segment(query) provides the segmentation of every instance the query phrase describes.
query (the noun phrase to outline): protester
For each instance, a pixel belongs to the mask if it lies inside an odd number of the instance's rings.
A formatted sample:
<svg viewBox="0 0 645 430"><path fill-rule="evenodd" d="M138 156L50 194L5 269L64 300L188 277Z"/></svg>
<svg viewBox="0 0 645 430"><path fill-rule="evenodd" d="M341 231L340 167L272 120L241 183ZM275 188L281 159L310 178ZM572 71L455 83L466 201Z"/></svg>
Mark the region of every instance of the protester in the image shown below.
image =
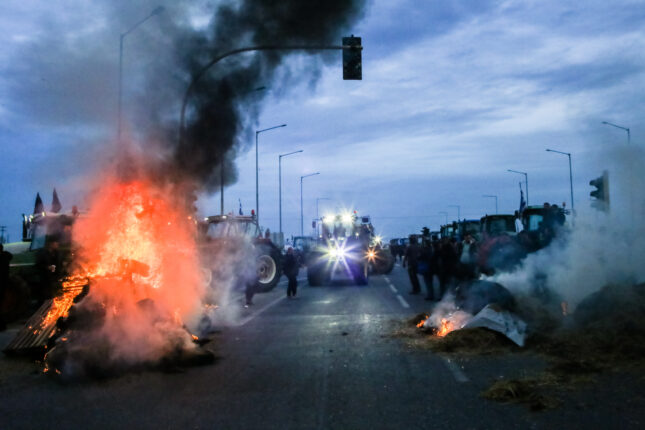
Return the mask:
<svg viewBox="0 0 645 430"><path fill-rule="evenodd" d="M472 235L467 233L464 239L459 246L459 267L456 273L460 280L465 280L474 279L476 275L477 248L477 244Z"/></svg>
<svg viewBox="0 0 645 430"><path fill-rule="evenodd" d="M10 262L13 256L9 251L5 251L3 246L0 242L0 332L6 329L6 325L3 314L3 308L5 295L7 290L9 286L9 272Z"/></svg>
<svg viewBox="0 0 645 430"><path fill-rule="evenodd" d="M428 238L424 241L420 259L425 263L426 269L422 274L427 292L425 300L434 301L434 277L436 273L436 259L435 242Z"/></svg>
<svg viewBox="0 0 645 430"><path fill-rule="evenodd" d="M524 228L520 215L519 211L515 211L514 216L515 214L515 232L518 233L522 232L524 229Z"/></svg>
<svg viewBox="0 0 645 430"><path fill-rule="evenodd" d="M409 235L409 244L405 251L402 264L405 269L407 267L412 289L409 294L419 294L421 291L419 280L417 276L418 268L418 263L420 255L420 251L416 235Z"/></svg>
<svg viewBox="0 0 645 430"><path fill-rule="evenodd" d="M287 298L295 297L297 292L297 278L299 270L299 264L298 260L295 255L293 248L289 247L286 254L283 264L283 269L284 273L288 280L287 293Z"/></svg>
<svg viewBox="0 0 645 430"><path fill-rule="evenodd" d="M441 262L438 273L439 275L440 290L441 298L443 297L452 284L455 272L456 265L458 261L458 255L453 242L449 238L443 238L440 245L440 250L439 250Z"/></svg>
<svg viewBox="0 0 645 430"><path fill-rule="evenodd" d="M247 282L245 290L245 307L248 307L253 305L252 299L255 294L256 286L254 282Z"/></svg>

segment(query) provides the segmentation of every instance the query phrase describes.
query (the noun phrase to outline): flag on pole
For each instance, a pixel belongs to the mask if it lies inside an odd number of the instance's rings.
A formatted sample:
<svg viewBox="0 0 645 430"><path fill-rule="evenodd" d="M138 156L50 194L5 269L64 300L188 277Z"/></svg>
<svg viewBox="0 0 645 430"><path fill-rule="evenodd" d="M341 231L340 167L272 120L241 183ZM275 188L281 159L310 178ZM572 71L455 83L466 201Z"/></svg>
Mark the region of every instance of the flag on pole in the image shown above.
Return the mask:
<svg viewBox="0 0 645 430"><path fill-rule="evenodd" d="M40 193L37 193L33 214L38 214L44 212L44 206L41 198L39 194Z"/></svg>
<svg viewBox="0 0 645 430"><path fill-rule="evenodd" d="M61 210L62 206L60 202L55 188L54 187L53 194L51 210L52 213L57 213Z"/></svg>
<svg viewBox="0 0 645 430"><path fill-rule="evenodd" d="M241 199L238 199L239 205L239 215L243 215L243 213Z"/></svg>
<svg viewBox="0 0 645 430"><path fill-rule="evenodd" d="M524 210L526 206L526 202L524 198L521 181L519 184L520 190L520 202L519 213L521 214Z"/></svg>

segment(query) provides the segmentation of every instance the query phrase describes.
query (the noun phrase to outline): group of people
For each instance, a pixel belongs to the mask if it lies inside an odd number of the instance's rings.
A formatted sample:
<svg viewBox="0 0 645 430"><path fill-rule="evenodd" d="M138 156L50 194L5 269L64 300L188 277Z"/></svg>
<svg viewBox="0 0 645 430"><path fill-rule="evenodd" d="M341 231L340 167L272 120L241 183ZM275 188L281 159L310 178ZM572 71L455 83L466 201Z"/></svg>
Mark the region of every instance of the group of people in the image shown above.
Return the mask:
<svg viewBox="0 0 645 430"><path fill-rule="evenodd" d="M463 240L459 242L454 238L445 238L439 239L435 237L411 235L409 244L405 251L402 264L404 268L407 268L412 288L409 294L421 294L421 287L418 275L422 275L427 291L425 299L431 301L439 301L459 281L474 279L476 275L476 267L477 243L471 234L466 234ZM438 279L439 293L435 295L434 280Z"/></svg>

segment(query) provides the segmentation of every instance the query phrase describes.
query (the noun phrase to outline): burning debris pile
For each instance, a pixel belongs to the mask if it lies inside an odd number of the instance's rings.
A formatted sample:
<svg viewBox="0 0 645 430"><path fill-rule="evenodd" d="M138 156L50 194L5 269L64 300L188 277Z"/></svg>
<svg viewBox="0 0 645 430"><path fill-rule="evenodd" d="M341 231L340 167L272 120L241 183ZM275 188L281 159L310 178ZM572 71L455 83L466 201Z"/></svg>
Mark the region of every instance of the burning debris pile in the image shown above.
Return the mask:
<svg viewBox="0 0 645 430"><path fill-rule="evenodd" d="M584 299L572 313L564 312L559 303L542 301L532 297L518 296L514 303L515 321L526 321L526 339L524 351L542 357L547 362L544 369L517 379L497 379L482 393L483 397L499 402L523 404L532 410L542 410L558 406L568 390L593 383L596 377L604 372L636 371L640 374L645 364L645 284L632 285L609 285ZM511 336L490 326L469 328L470 323L478 316L500 306L495 304L487 304L475 315L457 308L458 299L438 303L433 312L418 315L408 322L417 334L415 344L440 353L471 355L510 353L518 351L518 344L510 341ZM421 343L418 334L423 336Z"/></svg>
<svg viewBox="0 0 645 430"><path fill-rule="evenodd" d="M502 334L519 346L524 346L524 341L526 334L526 323L512 313L516 306L514 298L509 291L499 284L486 281L475 281L471 282L465 282L459 285L456 296L448 295L439 303L435 307L432 312L416 324L418 328L429 331L440 339L457 330L464 330L482 327Z"/></svg>
<svg viewBox="0 0 645 430"><path fill-rule="evenodd" d="M75 261L70 275L63 285L63 295L46 303L27 328L48 341L46 359L46 371L72 376L92 375L102 376L132 368L166 365L171 366L212 362L213 354L198 348L187 326L193 326L198 322L206 286L195 241L195 221L184 210L180 200L174 203L172 187L160 187L144 180L124 182L113 179L107 181L95 198L88 216L75 223Z"/></svg>

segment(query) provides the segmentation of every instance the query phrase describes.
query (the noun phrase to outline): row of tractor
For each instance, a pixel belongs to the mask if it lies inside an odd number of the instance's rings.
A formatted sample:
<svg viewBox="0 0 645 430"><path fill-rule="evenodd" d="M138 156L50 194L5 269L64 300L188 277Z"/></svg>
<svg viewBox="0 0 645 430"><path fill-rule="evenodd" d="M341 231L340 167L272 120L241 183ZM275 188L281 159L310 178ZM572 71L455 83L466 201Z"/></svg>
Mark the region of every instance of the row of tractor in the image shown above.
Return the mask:
<svg viewBox="0 0 645 430"><path fill-rule="evenodd" d="M187 221L195 224L202 265L213 285L224 282L234 288L246 289L250 286L254 292L265 292L274 288L281 278L284 249L273 241L268 233L263 234L255 216L216 215L196 220L191 218ZM337 279L345 278L362 285L367 283L371 273L389 273L395 264L390 252L375 234L369 217L360 217L355 212L325 217L320 225L322 232L318 237L296 237L293 244L301 266L306 266L308 282L313 286L321 285ZM74 248L79 245L72 241L73 224L85 215L77 212L67 214L43 212L23 217L23 241L5 245L5 249L13 254L11 265L12 278L19 281L10 293L12 303L23 310L31 298L38 301L56 296L62 279L66 276L68 267L74 260Z"/></svg>
<svg viewBox="0 0 645 430"><path fill-rule="evenodd" d="M565 229L568 211L555 205L546 204L542 206L529 206L524 208L521 213L485 215L479 219L465 219L442 225L438 231L430 231L425 228L422 234L414 234L406 238L399 238L391 239L389 247L394 258L403 258L411 238L422 245L443 239L455 242L460 242L469 237L477 244L477 267L479 272L490 275L496 272L511 270L527 255L548 246L555 237L562 234Z"/></svg>

